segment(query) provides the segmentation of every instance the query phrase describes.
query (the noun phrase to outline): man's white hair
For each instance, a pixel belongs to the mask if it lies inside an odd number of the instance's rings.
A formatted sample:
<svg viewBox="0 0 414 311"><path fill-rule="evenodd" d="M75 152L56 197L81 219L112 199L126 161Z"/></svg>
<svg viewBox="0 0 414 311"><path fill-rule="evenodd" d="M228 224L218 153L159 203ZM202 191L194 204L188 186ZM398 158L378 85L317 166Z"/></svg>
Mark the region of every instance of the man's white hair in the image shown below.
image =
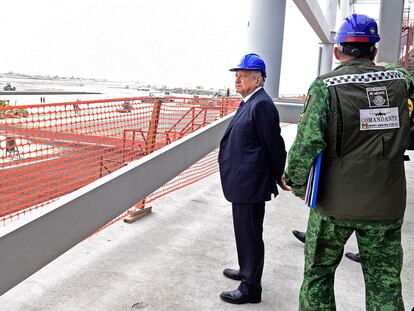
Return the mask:
<svg viewBox="0 0 414 311"><path fill-rule="evenodd" d="M261 71L255 70L254 71L253 69L252 74L255 78L260 78L261 80L261 81L260 85L263 86L264 86L265 80L265 79L262 74Z"/></svg>

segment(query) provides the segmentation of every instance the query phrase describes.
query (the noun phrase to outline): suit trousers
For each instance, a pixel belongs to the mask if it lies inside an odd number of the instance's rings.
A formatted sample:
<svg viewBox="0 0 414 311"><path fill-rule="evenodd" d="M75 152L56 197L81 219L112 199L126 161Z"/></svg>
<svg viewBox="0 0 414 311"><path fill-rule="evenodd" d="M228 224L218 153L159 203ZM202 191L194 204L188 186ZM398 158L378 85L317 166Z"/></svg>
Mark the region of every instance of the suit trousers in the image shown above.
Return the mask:
<svg viewBox="0 0 414 311"><path fill-rule="evenodd" d="M243 277L243 279L238 289L245 295L260 296L262 291L261 284L261 280L264 263L264 244L262 235L263 231L263 223L265 211L265 202L248 204L232 203L233 222L234 226L235 236L240 272Z"/></svg>

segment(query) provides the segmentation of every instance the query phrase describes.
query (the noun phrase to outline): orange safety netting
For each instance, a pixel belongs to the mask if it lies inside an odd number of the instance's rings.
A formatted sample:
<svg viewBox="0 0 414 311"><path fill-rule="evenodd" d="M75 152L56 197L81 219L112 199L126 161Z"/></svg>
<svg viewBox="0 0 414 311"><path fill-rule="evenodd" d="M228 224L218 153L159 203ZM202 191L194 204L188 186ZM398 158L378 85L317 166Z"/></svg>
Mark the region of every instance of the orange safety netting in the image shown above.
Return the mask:
<svg viewBox="0 0 414 311"><path fill-rule="evenodd" d="M0 107L0 221L5 222L46 204L124 166L130 162L140 158L196 130L233 111L237 108L239 100L227 98L217 99L198 98L194 99L170 97L159 99L148 97L137 97L105 100L85 101L27 106ZM199 180L217 171L216 154L213 152L192 166L145 199L147 203L161 196Z"/></svg>

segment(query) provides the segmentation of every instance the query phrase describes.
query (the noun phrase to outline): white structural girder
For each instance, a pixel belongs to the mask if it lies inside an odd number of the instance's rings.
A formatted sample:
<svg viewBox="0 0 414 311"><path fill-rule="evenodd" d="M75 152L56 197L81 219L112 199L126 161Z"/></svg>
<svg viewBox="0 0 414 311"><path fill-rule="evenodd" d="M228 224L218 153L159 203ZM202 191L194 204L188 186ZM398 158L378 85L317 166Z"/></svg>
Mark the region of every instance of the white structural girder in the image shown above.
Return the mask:
<svg viewBox="0 0 414 311"><path fill-rule="evenodd" d="M332 30L329 26L327 21L317 0L293 0L293 1L302 14L308 22L319 38L322 43L332 43L333 37L332 39L333 34Z"/></svg>

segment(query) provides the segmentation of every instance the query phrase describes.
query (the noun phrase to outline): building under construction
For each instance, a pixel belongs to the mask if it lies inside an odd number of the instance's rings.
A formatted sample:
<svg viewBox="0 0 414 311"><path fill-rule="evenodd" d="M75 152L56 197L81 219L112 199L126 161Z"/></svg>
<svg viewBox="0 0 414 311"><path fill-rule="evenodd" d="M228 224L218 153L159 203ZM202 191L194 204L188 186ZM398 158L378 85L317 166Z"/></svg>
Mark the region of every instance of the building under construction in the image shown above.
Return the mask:
<svg viewBox="0 0 414 311"><path fill-rule="evenodd" d="M105 100L94 100L21 106L11 106L5 102L0 107L0 254L0 310L228 310L230 306L219 302L218 293L236 285L221 275L222 269L236 262L231 221L231 208L222 196L216 159L218 143L239 104L239 98L128 97ZM320 50L319 75L332 70L332 47L337 21L368 3L378 9L381 38L377 62L395 62L412 72L414 68L412 10L403 0L388 1L360 0L293 0L321 41ZM269 202L264 227L266 246L266 264L263 278L264 290L261 305L243 307L248 310L296 310L299 290L303 274L303 246L290 235L293 228L305 228L308 214L301 201L288 193L281 193L278 199ZM295 137L297 118L303 106L301 101L278 98L286 0L252 0L246 33L251 50L262 55L269 65L266 88L275 99L282 121L282 133L288 148ZM406 162L407 186L407 209L403 233L405 260L402 275L404 298L407 310L414 309L414 206L414 163ZM337 272L335 290L339 310L362 310L364 305L364 282L359 264L344 260ZM350 251L357 251L355 238L346 245Z"/></svg>

